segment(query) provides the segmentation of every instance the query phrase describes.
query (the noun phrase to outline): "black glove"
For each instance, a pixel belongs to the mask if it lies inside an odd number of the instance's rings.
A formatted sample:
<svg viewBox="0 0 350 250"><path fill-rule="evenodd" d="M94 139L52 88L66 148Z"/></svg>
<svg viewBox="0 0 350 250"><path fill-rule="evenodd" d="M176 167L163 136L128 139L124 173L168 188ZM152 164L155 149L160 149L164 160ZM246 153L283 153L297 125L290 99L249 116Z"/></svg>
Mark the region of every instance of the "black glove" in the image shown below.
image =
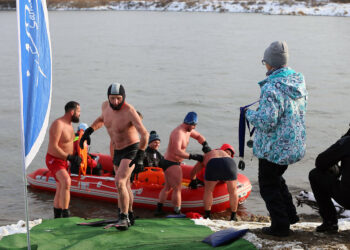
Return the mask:
<svg viewBox="0 0 350 250"><path fill-rule="evenodd" d="M340 170L340 166L336 164L334 165L327 170L329 174L330 174L338 178L341 174Z"/></svg>
<svg viewBox="0 0 350 250"><path fill-rule="evenodd" d="M202 150L204 153L207 153L211 151L212 150L208 144L208 143L209 142L205 141L201 144L203 145Z"/></svg>
<svg viewBox="0 0 350 250"><path fill-rule="evenodd" d="M82 150L84 147L84 142L87 141L87 144L90 145L91 139L90 140L90 136L94 131L95 130L91 127L90 127L86 129L82 137L81 138L79 145Z"/></svg>
<svg viewBox="0 0 350 250"><path fill-rule="evenodd" d="M193 179L193 181L192 179L188 186L189 188L193 189L197 189L198 184L198 180L197 179Z"/></svg>
<svg viewBox="0 0 350 250"><path fill-rule="evenodd" d="M199 154L190 154L189 157L190 161L191 159L194 160L201 162L203 161L203 155Z"/></svg>
<svg viewBox="0 0 350 250"><path fill-rule="evenodd" d="M81 156L76 155L72 155L70 153L67 157L67 160L70 161L71 165L74 165L79 167L82 161L83 160L79 157Z"/></svg>
<svg viewBox="0 0 350 250"><path fill-rule="evenodd" d="M139 149L134 159L130 162L129 167L133 167L131 166L135 164L135 168L133 172L137 174L138 173L143 171L144 170L144 166L143 161L145 157L145 151L140 149Z"/></svg>

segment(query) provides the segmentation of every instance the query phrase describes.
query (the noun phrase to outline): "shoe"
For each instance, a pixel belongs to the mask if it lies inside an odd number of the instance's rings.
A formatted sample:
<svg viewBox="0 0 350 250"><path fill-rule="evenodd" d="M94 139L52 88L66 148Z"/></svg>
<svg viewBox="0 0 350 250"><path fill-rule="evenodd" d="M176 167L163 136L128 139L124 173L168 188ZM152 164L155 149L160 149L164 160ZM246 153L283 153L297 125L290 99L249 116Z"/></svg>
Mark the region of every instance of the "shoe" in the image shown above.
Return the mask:
<svg viewBox="0 0 350 250"><path fill-rule="evenodd" d="M61 218L62 216L62 209L60 208L55 208L54 206L54 218L56 219L57 218Z"/></svg>
<svg viewBox="0 0 350 250"><path fill-rule="evenodd" d="M231 221L239 221L237 219L236 212L231 212L230 222Z"/></svg>
<svg viewBox="0 0 350 250"><path fill-rule="evenodd" d="M70 214L68 209L63 209L62 212L62 218L66 218L70 217Z"/></svg>
<svg viewBox="0 0 350 250"><path fill-rule="evenodd" d="M135 217L133 212L129 212L128 215L131 227L132 226L135 224Z"/></svg>
<svg viewBox="0 0 350 250"><path fill-rule="evenodd" d="M272 230L271 227L263 227L262 229L262 233L268 235L279 237L286 237L290 235L290 230L284 231L286 230L281 230L275 231L277 230Z"/></svg>
<svg viewBox="0 0 350 250"><path fill-rule="evenodd" d="M320 226L316 227L316 232L321 232L325 233L334 234L338 232L338 227L337 223L323 222Z"/></svg>
<svg viewBox="0 0 350 250"><path fill-rule="evenodd" d="M129 219L127 215L122 213L121 215L120 213L120 217L118 222L114 224L114 228L115 226L118 230L122 230L123 231L128 229L131 225Z"/></svg>
<svg viewBox="0 0 350 250"><path fill-rule="evenodd" d="M293 216L295 217L289 219L290 225L296 224L296 223L300 221L300 219L298 215Z"/></svg>

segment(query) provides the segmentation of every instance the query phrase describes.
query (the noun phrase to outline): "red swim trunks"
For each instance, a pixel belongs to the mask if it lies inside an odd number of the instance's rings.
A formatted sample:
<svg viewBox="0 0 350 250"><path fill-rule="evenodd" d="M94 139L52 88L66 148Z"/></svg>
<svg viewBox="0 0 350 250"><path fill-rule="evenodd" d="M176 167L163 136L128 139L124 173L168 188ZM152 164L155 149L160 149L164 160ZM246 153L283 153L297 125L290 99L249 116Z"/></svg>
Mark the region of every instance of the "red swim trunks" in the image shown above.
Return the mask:
<svg viewBox="0 0 350 250"><path fill-rule="evenodd" d="M68 164L66 160L63 160L53 156L49 154L47 154L46 157L46 164L48 168L52 173L54 176L56 181L58 181L56 177L56 173L60 170L63 169L67 170L68 166Z"/></svg>

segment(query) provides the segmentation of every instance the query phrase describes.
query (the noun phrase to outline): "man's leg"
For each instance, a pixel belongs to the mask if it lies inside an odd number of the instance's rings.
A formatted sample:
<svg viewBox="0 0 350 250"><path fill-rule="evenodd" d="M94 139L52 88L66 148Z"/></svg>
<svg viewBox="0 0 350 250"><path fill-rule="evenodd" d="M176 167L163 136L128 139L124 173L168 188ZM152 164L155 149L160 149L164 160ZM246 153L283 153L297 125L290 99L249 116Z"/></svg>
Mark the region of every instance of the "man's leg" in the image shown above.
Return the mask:
<svg viewBox="0 0 350 250"><path fill-rule="evenodd" d="M205 181L204 188L204 194L203 198L204 204L204 210L206 211L210 211L213 201L213 191L215 187L218 182L219 181Z"/></svg>
<svg viewBox="0 0 350 250"><path fill-rule="evenodd" d="M231 213L231 217L230 220L237 220L236 217L237 210L238 206L238 199L237 186L237 182L236 180L234 181L226 181L227 188L229 193L229 197Z"/></svg>
<svg viewBox="0 0 350 250"><path fill-rule="evenodd" d="M130 198L127 186L127 183L130 178L131 174L134 169L134 166L130 167L129 168L129 163L132 161L129 159L122 159L122 160L118 169L115 176L116 180L116 186L118 190L119 199L118 200L118 204L120 203L119 207L121 208L121 212L125 214L128 214L129 206L129 202Z"/></svg>
<svg viewBox="0 0 350 250"><path fill-rule="evenodd" d="M286 207L282 196L281 189L282 175L288 167L286 166L278 165L270 162L264 159L259 159L259 172L258 177L259 181L260 193L263 199L270 214L271 220L271 226L270 230L277 233L282 234L278 236L284 236L289 234L289 228L290 224Z"/></svg>
<svg viewBox="0 0 350 250"><path fill-rule="evenodd" d="M56 190L54 200L54 218L61 218L62 216L62 206L59 201L60 193L61 187L60 189L60 184L58 180L56 180Z"/></svg>
<svg viewBox="0 0 350 250"><path fill-rule="evenodd" d="M169 177L166 171L164 172L165 182L164 188L160 191L159 196L159 200L157 204L157 209L155 213L156 216L160 216L165 214L164 213L162 210L164 202L165 202L168 195L171 190L171 186L170 188L168 179Z"/></svg>
<svg viewBox="0 0 350 250"><path fill-rule="evenodd" d="M335 232L335 225L337 225L337 217L336 210L333 203L331 199L333 195L333 190L337 180L335 177L324 171L318 170L316 168L310 171L309 176L310 184L316 200L319 207L319 211L325 225L329 225L330 230L333 226Z"/></svg>
<svg viewBox="0 0 350 250"><path fill-rule="evenodd" d="M68 170L62 169L56 172L56 178L58 179L59 183L58 188L59 186L59 195L58 202L62 209L62 217L69 217L69 213L68 211L70 200L70 193L71 179L67 171Z"/></svg>
<svg viewBox="0 0 350 250"><path fill-rule="evenodd" d="M180 165L173 165L166 170L167 175L168 185L173 189L172 198L172 203L174 207L174 209L176 213L180 213L181 206L181 202L182 174L182 170Z"/></svg>
<svg viewBox="0 0 350 250"><path fill-rule="evenodd" d="M213 191L218 181L206 181L205 179L204 184L204 193L203 197L204 207L205 212L204 217L205 219L209 218L210 220L211 208L213 201Z"/></svg>

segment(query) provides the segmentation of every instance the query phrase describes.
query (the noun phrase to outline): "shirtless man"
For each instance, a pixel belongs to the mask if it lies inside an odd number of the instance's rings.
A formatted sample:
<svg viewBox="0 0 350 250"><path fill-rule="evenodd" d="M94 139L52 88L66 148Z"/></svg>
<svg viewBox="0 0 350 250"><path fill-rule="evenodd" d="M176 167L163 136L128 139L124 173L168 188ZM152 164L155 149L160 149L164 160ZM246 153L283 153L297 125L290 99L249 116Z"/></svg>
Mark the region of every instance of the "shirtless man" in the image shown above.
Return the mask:
<svg viewBox="0 0 350 250"><path fill-rule="evenodd" d="M148 140L148 132L142 123L140 117L134 107L125 101L125 91L123 85L118 83L114 83L109 86L107 93L108 101L103 102L102 107L102 113L93 123L90 127L85 130L80 142L80 147L83 148L85 140L90 145L90 135L96 130L100 128L104 125L106 128L114 147L114 154L113 161L115 173L115 180L118 193L118 205L120 209L119 220L116 224L116 227L121 230L127 230L129 226L133 224L134 217L132 209L133 195L131 190L130 179L131 174L135 168L136 173L143 170L143 161ZM141 137L140 140L139 133Z"/></svg>
<svg viewBox="0 0 350 250"><path fill-rule="evenodd" d="M160 167L164 170L165 176L165 185L159 195L159 200L157 207L156 215L163 215L162 208L169 192L173 190L171 199L173 204L175 213L180 215L181 203L181 193L182 171L180 164L185 159L190 159L198 161L202 161L204 157L200 154L190 154L186 152L190 136L204 146L202 149L204 153L209 147L204 137L198 132L195 129L198 120L196 112L189 112L186 116L183 123L173 130L170 135L168 147L163 159L160 162Z"/></svg>
<svg viewBox="0 0 350 250"><path fill-rule="evenodd" d="M231 216L230 220L236 221L236 214L238 205L237 182L237 167L233 159L234 155L234 149L231 145L227 144L223 144L220 149L213 150L209 152L204 155L204 159L202 163L197 163L192 170L191 175L192 182L194 179L196 174L202 170L205 166L204 185L205 189L203 198L204 202L204 207L205 213L204 218L210 218L211 207L213 202L213 191L216 185L220 181L226 182L229 194L229 198L231 211Z"/></svg>
<svg viewBox="0 0 350 250"><path fill-rule="evenodd" d="M65 114L53 122L49 130L49 141L46 159L46 164L48 168L52 173L56 180L56 191L54 199L54 218L69 217L69 213L68 209L70 200L70 191L71 179L67 170L68 166L67 160L73 164L80 165L82 159L77 155L73 155L73 143L75 135L72 123L78 123L80 115L80 106L78 102L70 101L65 106Z"/></svg>

